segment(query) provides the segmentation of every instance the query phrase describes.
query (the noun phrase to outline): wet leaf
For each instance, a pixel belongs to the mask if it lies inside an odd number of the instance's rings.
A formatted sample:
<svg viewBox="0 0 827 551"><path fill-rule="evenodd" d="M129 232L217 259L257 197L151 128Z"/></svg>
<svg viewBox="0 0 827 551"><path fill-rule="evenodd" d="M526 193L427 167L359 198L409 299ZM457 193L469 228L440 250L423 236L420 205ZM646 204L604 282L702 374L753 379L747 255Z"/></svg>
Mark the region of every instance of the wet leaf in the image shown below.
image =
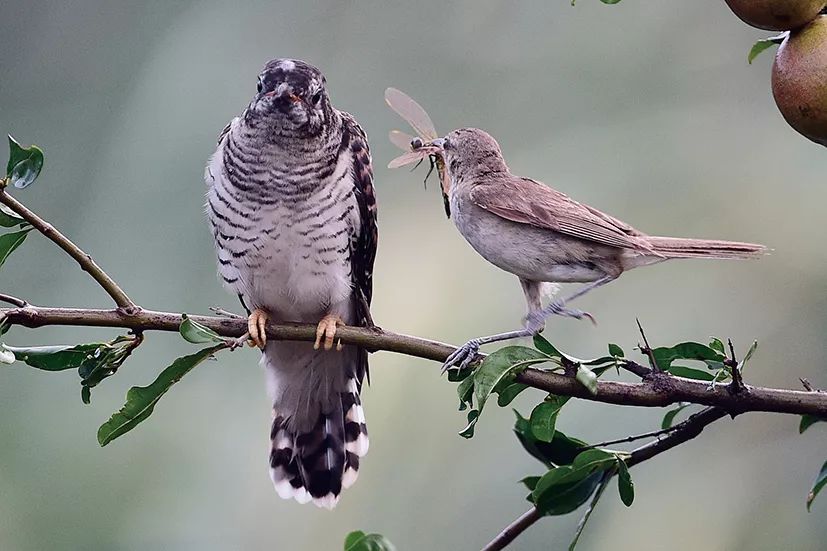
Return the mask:
<svg viewBox="0 0 827 551"><path fill-rule="evenodd" d="M459 411L463 411L469 407L473 407L473 378L470 374L457 385L457 392L460 402Z"/></svg>
<svg viewBox="0 0 827 551"><path fill-rule="evenodd" d="M598 486L602 478L602 472L614 466L618 459L614 454L598 449L589 449L578 454L572 464L553 468L540 478L532 492L534 501L540 511L548 515L564 514L572 511L584 503Z"/></svg>
<svg viewBox="0 0 827 551"><path fill-rule="evenodd" d="M825 462L819 472L807 497L806 504L808 512L809 511L813 501L827 482L827 462Z"/></svg>
<svg viewBox="0 0 827 551"><path fill-rule="evenodd" d="M38 147L34 145L23 148L13 137L9 135L8 138L10 150L6 173L10 184L17 188L24 188L31 184L38 176L43 167L44 157L42 150Z"/></svg>
<svg viewBox="0 0 827 551"><path fill-rule="evenodd" d="M723 355L725 355L725 346L722 340L712 336L709 345L709 347Z"/></svg>
<svg viewBox="0 0 827 551"><path fill-rule="evenodd" d="M172 364L161 372L152 384L145 387L131 387L127 393L125 404L120 410L112 415L109 420L100 427L97 435L100 445L104 446L134 428L150 416L161 397L188 372L219 350L227 347L224 343L203 349L193 354L176 359Z"/></svg>
<svg viewBox="0 0 827 551"><path fill-rule="evenodd" d="M27 228L20 231L0 235L0 268L12 252L22 244L31 228Z"/></svg>
<svg viewBox="0 0 827 551"><path fill-rule="evenodd" d="M459 432L459 435L465 438L473 438L475 426L479 418L480 413L478 409L473 409L468 412L467 417L467 425L463 430Z"/></svg>
<svg viewBox="0 0 827 551"><path fill-rule="evenodd" d="M13 352L7 349L2 345L0 345L0 363L11 364L15 362L16 358Z"/></svg>
<svg viewBox="0 0 827 551"><path fill-rule="evenodd" d="M185 340L193 344L216 343L221 343L226 342L224 338L220 336L213 330L193 320L185 313L182 316L182 322L179 327L179 332Z"/></svg>

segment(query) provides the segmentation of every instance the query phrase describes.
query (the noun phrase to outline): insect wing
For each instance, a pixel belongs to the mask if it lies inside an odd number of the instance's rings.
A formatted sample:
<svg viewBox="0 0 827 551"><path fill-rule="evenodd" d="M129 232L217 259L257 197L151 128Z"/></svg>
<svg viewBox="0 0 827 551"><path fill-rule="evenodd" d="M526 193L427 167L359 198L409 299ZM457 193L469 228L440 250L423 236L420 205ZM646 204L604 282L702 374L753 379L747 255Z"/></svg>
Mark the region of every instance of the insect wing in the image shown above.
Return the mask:
<svg viewBox="0 0 827 551"><path fill-rule="evenodd" d="M428 114L418 103L403 92L397 89L391 87L386 89L385 94L385 98L386 102L390 108L411 125L411 126L423 140L430 141L439 137L432 121Z"/></svg>

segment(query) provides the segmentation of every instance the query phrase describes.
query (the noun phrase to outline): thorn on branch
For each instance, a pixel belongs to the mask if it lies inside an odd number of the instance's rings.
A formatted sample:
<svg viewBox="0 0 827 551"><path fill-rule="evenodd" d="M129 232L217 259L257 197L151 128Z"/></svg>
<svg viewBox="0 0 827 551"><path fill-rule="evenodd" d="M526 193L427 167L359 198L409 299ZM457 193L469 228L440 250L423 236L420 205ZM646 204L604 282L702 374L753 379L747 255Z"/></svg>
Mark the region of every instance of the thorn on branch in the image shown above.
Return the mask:
<svg viewBox="0 0 827 551"><path fill-rule="evenodd" d="M734 395L744 391L746 388L743 382L743 378L739 366L732 341L728 338L728 345L731 357L724 360L723 364L730 368L732 380L728 386L729 393Z"/></svg>
<svg viewBox="0 0 827 551"><path fill-rule="evenodd" d="M650 345L640 322L638 317L636 321L640 333L644 343L644 345L638 344L638 347L642 353L646 354L649 360L653 372L660 372L662 371L657 364L654 356L653 351Z"/></svg>

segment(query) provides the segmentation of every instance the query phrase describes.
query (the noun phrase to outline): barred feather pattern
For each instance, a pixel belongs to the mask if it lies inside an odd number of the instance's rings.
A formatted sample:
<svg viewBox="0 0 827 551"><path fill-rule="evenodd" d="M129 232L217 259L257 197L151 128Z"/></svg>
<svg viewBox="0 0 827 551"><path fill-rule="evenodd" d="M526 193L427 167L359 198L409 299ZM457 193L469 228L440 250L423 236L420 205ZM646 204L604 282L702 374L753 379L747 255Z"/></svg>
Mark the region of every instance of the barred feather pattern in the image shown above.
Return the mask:
<svg viewBox="0 0 827 551"><path fill-rule="evenodd" d="M365 136L352 117L329 107L323 131L314 137L293 135L283 129L277 134L249 109L227 126L205 172L208 188L206 208L216 246L219 276L231 291L238 294L247 309L264 308L274 321L317 323L325 314L338 314L347 325L365 324L364 297L369 301L376 237L375 211L369 153ZM271 477L279 496L332 509L342 490L356 481L360 459L368 452L368 436L359 392L367 370L367 352L348 344L339 352L313 349L312 343L268 341L261 359L273 405L270 463Z"/></svg>

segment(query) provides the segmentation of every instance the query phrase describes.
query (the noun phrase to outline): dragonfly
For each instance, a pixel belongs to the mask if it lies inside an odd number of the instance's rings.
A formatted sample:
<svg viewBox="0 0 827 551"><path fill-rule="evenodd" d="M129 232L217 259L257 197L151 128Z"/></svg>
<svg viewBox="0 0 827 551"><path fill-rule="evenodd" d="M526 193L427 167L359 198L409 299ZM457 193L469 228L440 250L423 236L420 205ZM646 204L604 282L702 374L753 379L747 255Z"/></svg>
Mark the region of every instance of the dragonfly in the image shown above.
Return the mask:
<svg viewBox="0 0 827 551"><path fill-rule="evenodd" d="M395 88L390 87L385 90L385 100L389 107L410 125L418 136L414 136L398 130L389 131L389 141L405 152L389 162L388 168L396 168L416 163L414 169L426 159L430 161L430 168L425 179L426 183L428 177L436 166L439 176L444 207L446 215L450 217L450 211L448 195L449 183L445 170L444 162L438 147L427 145L439 137L430 116L418 103L405 93Z"/></svg>

